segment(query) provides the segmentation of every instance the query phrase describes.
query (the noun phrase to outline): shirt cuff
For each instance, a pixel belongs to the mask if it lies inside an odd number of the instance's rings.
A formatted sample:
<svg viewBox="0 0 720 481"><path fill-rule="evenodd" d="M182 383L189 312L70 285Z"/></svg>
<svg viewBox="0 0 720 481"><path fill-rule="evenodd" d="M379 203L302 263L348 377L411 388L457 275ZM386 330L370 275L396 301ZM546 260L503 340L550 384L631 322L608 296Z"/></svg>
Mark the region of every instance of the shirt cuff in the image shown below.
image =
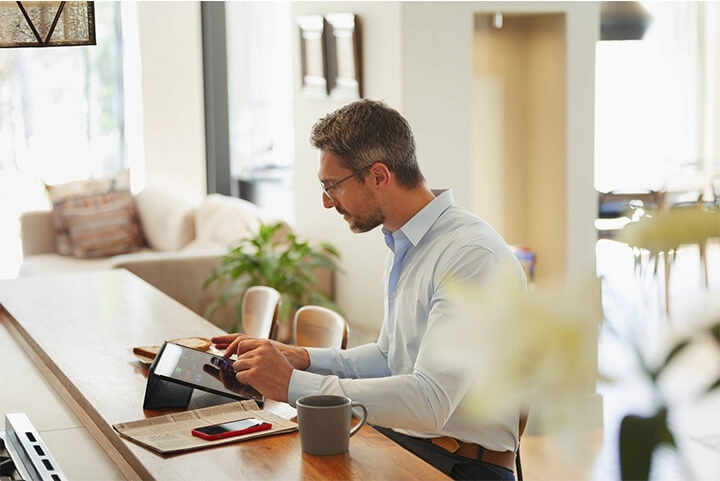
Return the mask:
<svg viewBox="0 0 720 481"><path fill-rule="evenodd" d="M330 355L330 350L323 348L305 348L309 355L310 363L307 370L313 372L333 372L333 359Z"/></svg>
<svg viewBox="0 0 720 481"><path fill-rule="evenodd" d="M293 408L298 399L307 394L315 394L320 392L321 386L324 376L306 371L294 369L292 373L288 389L288 402Z"/></svg>

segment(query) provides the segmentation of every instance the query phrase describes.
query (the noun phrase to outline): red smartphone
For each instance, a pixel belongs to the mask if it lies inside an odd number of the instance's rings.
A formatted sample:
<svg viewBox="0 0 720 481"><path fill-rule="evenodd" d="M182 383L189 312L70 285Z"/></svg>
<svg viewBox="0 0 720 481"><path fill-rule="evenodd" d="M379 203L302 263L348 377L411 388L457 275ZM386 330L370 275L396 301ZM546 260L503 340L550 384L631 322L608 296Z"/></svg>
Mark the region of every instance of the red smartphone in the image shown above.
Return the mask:
<svg viewBox="0 0 720 481"><path fill-rule="evenodd" d="M191 431L192 435L208 440L216 440L270 429L273 424L257 419L251 418L195 428Z"/></svg>

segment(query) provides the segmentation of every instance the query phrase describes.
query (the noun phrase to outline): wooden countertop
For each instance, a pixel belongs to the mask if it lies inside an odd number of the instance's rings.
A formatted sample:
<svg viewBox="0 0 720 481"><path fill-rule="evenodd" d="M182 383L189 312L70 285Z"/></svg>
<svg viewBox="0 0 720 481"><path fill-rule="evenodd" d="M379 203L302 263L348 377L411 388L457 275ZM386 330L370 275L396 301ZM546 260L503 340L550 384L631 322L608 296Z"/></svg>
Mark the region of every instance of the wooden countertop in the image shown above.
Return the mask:
<svg viewBox="0 0 720 481"><path fill-rule="evenodd" d="M443 474L370 427L365 425L351 440L349 453L333 456L313 456L302 453L298 433L284 434L173 456L161 456L120 437L112 428L112 424L150 417L161 412L142 410L147 372L147 367L138 362L130 350L134 346L159 344L166 339L194 336L210 337L224 332L123 268L109 271L33 276L0 281L0 313L16 341L34 360L67 404L113 461L127 479L281 479L285 480L330 479L447 479ZM287 404L268 401L265 408L287 418L294 416L294 409ZM218 402L218 397L196 391L191 408Z"/></svg>

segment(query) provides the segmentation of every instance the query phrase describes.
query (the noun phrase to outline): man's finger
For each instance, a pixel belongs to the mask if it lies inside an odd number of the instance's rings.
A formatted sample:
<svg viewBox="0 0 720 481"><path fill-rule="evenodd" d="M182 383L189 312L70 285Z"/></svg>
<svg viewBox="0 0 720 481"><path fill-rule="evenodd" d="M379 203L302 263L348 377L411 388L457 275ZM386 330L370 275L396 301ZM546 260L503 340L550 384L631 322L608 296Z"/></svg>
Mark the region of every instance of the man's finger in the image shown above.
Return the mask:
<svg viewBox="0 0 720 481"><path fill-rule="evenodd" d="M240 341L240 338L237 338L228 345L223 355L224 358L228 358L237 353L238 352L238 348L237 347Z"/></svg>

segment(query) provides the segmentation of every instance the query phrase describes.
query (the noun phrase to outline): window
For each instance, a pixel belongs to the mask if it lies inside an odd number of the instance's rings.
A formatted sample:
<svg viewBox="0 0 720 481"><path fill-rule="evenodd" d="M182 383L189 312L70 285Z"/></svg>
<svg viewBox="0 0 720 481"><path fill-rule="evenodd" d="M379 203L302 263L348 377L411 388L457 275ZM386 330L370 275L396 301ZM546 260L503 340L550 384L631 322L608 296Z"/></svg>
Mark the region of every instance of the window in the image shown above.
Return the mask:
<svg viewBox="0 0 720 481"><path fill-rule="evenodd" d="M286 1L268 2L248 1L244 2L201 2L203 33L207 162L208 192L217 192L242 198L258 205L268 216L282 219L292 224L294 216L292 171L293 165L293 121L292 38L291 3Z"/></svg>
<svg viewBox="0 0 720 481"><path fill-rule="evenodd" d="M0 116L0 165L4 170L13 168L32 173L46 182L57 182L111 173L124 166L122 44L120 40L120 2L99 2L95 4L97 25L97 46L4 49L0 54L0 84L2 116Z"/></svg>
<svg viewBox="0 0 720 481"><path fill-rule="evenodd" d="M0 226L0 264L5 270L0 273L0 278L12 276L21 262L18 218L21 211L49 207L43 183L56 183L110 174L126 166L127 137L126 132L125 83L127 77L136 78L137 72L123 72L123 21L133 18L134 2L95 2L97 46L89 46L0 49Z"/></svg>
<svg viewBox="0 0 720 481"><path fill-rule="evenodd" d="M228 82L228 109L231 177L238 183L240 196L254 202L273 216L292 222L293 212L292 177L293 151L292 61L291 48L291 18L289 2L226 2Z"/></svg>
<svg viewBox="0 0 720 481"><path fill-rule="evenodd" d="M714 120L713 112L716 83L714 79L714 52L710 51L714 43L714 5L710 2L643 2L653 19L642 40L601 41L596 44L596 118L595 185L598 191L653 189L688 190L692 188L703 188L715 167Z"/></svg>

